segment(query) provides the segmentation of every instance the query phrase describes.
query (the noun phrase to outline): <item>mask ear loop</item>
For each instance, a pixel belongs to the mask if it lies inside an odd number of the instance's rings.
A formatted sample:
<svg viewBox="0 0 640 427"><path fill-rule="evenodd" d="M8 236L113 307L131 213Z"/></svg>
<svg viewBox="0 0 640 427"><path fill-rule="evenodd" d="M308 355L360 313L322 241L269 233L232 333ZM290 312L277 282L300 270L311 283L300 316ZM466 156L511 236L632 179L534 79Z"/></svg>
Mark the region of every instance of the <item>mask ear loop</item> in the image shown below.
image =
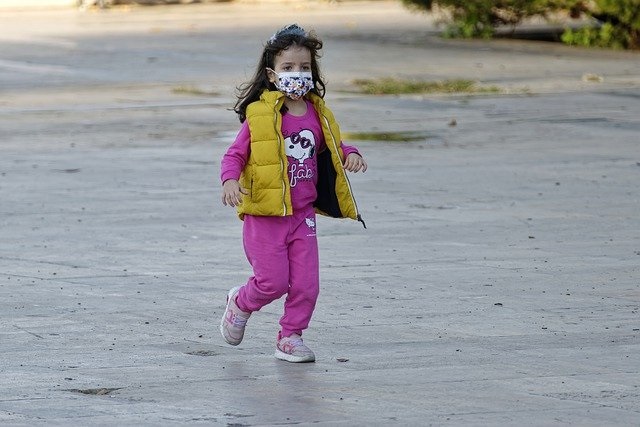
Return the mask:
<svg viewBox="0 0 640 427"><path fill-rule="evenodd" d="M275 81L273 81L271 80L269 74L268 77L270 82L278 89L279 89L277 82L278 77L278 73L274 71L274 70L269 67L266 67L266 70L272 72L277 77Z"/></svg>

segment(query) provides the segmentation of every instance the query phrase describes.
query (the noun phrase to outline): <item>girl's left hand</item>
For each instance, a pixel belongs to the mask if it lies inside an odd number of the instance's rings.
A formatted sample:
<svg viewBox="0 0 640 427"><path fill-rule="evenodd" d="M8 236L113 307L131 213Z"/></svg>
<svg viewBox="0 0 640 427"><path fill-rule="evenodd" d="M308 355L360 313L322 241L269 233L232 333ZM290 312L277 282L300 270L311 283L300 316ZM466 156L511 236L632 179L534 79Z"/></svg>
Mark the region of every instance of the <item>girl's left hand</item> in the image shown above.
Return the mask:
<svg viewBox="0 0 640 427"><path fill-rule="evenodd" d="M353 172L357 172L361 170L364 172L367 170L367 164L365 160L358 154L354 153L350 153L346 158L344 162L344 169Z"/></svg>

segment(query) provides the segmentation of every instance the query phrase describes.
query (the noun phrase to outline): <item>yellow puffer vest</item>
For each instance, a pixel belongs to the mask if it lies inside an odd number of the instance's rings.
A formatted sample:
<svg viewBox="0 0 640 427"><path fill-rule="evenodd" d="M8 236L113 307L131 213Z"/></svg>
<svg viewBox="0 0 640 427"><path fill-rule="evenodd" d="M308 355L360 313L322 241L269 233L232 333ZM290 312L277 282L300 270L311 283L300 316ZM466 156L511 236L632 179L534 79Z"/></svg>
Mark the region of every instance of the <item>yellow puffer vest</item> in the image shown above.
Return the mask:
<svg viewBox="0 0 640 427"><path fill-rule="evenodd" d="M245 214L261 216L285 216L293 214L288 173L288 163L284 143L284 137L281 131L282 117L280 110L284 102L284 96L281 92L264 90L259 100L248 105L246 115L251 137L251 152L247 163L240 177L240 185L248 190L249 194L243 197L243 202L238 207L238 215L242 220ZM335 218L350 218L363 222L358 212L348 179L343 168L343 154L340 148L341 139L339 127L332 113L326 106L322 98L311 93L307 97L314 105L320 119L327 149L317 155L318 169L317 200L313 203L317 213Z"/></svg>

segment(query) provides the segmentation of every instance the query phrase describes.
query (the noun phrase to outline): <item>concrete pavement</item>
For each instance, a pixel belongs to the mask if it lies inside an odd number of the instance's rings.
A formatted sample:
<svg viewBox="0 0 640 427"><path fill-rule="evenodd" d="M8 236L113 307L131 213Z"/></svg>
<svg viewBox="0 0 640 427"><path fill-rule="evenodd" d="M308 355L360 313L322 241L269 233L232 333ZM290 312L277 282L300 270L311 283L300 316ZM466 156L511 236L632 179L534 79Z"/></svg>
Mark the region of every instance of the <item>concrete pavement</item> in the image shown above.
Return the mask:
<svg viewBox="0 0 640 427"><path fill-rule="evenodd" d="M541 43L510 41L446 41L436 38L430 18L411 14L394 2L230 4L112 10L100 12L57 11L2 14L0 70L0 422L5 425L521 425L640 425L640 242L639 55L585 50ZM323 65L329 84L328 100L346 132L410 133L411 142L350 140L365 153L371 170L351 178L368 230L351 221L319 220L323 289L306 341L317 352L316 364L294 365L275 360L272 355L281 302L251 317L245 340L237 349L224 345L217 329L228 287L243 282L249 273L240 242L241 223L219 203L218 161L239 125L231 112L233 88L252 72L262 41L284 23L295 21L316 29L325 40ZM378 76L441 78L464 77L503 87L504 95L369 97L348 92L351 79ZM583 77L586 73L603 77L600 83Z"/></svg>

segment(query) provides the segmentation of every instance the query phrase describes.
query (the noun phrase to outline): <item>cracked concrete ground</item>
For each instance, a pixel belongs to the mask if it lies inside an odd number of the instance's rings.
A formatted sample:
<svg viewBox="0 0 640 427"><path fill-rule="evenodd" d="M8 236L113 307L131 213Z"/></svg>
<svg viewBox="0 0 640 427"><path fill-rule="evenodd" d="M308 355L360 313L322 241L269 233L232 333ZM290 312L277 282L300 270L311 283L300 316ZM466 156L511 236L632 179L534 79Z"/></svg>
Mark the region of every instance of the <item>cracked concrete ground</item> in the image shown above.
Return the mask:
<svg viewBox="0 0 640 427"><path fill-rule="evenodd" d="M0 51L0 422L4 425L561 425L639 425L640 413L640 146L640 61L637 53L575 49L553 44L522 41L451 41L438 39L430 16L412 14L394 2L311 3L220 4L78 12L74 10L1 12ZM251 317L245 340L237 349L224 345L217 329L228 287L244 282L249 272L240 241L241 222L219 203L219 159L239 126L232 112L234 87L251 74L264 39L291 20L316 30L326 43L322 63L329 85L327 99L346 132L410 133L421 137L410 142L352 140L367 157L371 170L351 178L368 230L351 221L319 220L322 292L306 341L318 354L316 364L294 365L273 359L280 302ZM502 94L475 96L366 96L350 92L352 79L385 76L428 79L467 78L502 87Z"/></svg>

